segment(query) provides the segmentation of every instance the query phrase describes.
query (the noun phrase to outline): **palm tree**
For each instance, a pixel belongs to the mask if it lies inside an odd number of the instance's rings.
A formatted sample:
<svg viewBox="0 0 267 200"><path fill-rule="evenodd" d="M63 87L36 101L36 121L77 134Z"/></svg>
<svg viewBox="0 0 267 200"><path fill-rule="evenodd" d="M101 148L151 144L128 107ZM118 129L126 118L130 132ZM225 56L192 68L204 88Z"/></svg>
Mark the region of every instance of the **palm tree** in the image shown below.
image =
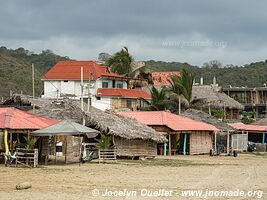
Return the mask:
<svg viewBox="0 0 267 200"><path fill-rule="evenodd" d="M193 83L195 78L195 74L189 72L184 69L183 69L180 76L172 76L169 81L171 85L171 89L170 87L171 92L179 96L179 103L181 100L181 96L185 99L188 107L190 107L192 98L192 93ZM180 112L180 107L179 110Z"/></svg>
<svg viewBox="0 0 267 200"><path fill-rule="evenodd" d="M109 59L108 58L107 65L111 68L109 69L113 72L119 73L117 74L128 76L132 71L132 67L133 57L129 54L128 49L129 48L125 47L121 49L122 50L116 53Z"/></svg>
<svg viewBox="0 0 267 200"><path fill-rule="evenodd" d="M150 106L151 104L151 110L165 110L166 100L167 99L166 88L164 88L164 87L159 90L158 90L153 86L150 90L151 97L151 101Z"/></svg>

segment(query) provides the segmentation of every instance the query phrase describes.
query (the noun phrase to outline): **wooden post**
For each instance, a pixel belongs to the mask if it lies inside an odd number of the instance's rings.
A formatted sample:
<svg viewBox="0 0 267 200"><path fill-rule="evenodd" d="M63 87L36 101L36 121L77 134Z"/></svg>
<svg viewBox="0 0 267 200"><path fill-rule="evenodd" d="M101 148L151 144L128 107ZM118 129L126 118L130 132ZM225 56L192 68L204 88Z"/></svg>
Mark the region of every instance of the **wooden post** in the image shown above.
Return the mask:
<svg viewBox="0 0 267 200"><path fill-rule="evenodd" d="M179 116L181 112L181 96L179 94L179 102L178 102L179 104L178 111Z"/></svg>
<svg viewBox="0 0 267 200"><path fill-rule="evenodd" d="M262 144L265 144L265 136L266 136L264 132L262 135Z"/></svg>
<svg viewBox="0 0 267 200"><path fill-rule="evenodd" d="M227 131L227 155L229 155L229 151L230 137L230 133L231 132Z"/></svg>
<svg viewBox="0 0 267 200"><path fill-rule="evenodd" d="M214 135L214 141L215 139L214 144L214 152L216 156L217 154L217 133L215 130Z"/></svg>
<svg viewBox="0 0 267 200"><path fill-rule="evenodd" d="M185 132L184 136L184 140L183 149L183 155L186 155L186 148L187 138L187 134Z"/></svg>
<svg viewBox="0 0 267 200"><path fill-rule="evenodd" d="M164 148L163 155L166 156L167 152L167 145L168 144L164 143Z"/></svg>
<svg viewBox="0 0 267 200"><path fill-rule="evenodd" d="M67 144L68 136L65 136L65 164L67 164Z"/></svg>
<svg viewBox="0 0 267 200"><path fill-rule="evenodd" d="M56 136L54 136L54 149L55 161L55 165L57 163L56 154Z"/></svg>
<svg viewBox="0 0 267 200"><path fill-rule="evenodd" d="M169 132L169 156L171 156L171 134Z"/></svg>
<svg viewBox="0 0 267 200"><path fill-rule="evenodd" d="M79 140L81 140L80 135L79 133L79 139L78 137L79 141L79 165L80 167L81 159L81 144L80 146L81 141Z"/></svg>
<svg viewBox="0 0 267 200"><path fill-rule="evenodd" d="M83 66L81 66L81 108L83 117L82 120L82 125L85 125L84 111L83 96L84 89L83 74Z"/></svg>
<svg viewBox="0 0 267 200"><path fill-rule="evenodd" d="M35 97L35 83L34 78L35 80L34 75L35 77L34 70L34 64L32 64L32 95L34 99Z"/></svg>

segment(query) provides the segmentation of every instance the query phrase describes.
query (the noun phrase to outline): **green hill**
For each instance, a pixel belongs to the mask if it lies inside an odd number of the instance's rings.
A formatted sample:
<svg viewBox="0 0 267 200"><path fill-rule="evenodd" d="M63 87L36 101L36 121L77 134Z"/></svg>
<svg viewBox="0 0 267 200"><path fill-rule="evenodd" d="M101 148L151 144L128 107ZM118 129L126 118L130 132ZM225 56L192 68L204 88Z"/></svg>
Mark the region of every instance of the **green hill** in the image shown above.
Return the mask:
<svg viewBox="0 0 267 200"><path fill-rule="evenodd" d="M55 54L49 50L42 51L40 54L36 54L22 48L16 49L17 50L8 49L5 47L0 47L0 97L5 97L9 96L10 90L17 93L24 92L22 93L32 95L32 71L31 64L34 63L35 67L35 84L36 92L35 90L36 95L40 95L43 90L43 85L40 79L43 73L44 73L52 66L60 60L67 60L70 58L60 56Z"/></svg>

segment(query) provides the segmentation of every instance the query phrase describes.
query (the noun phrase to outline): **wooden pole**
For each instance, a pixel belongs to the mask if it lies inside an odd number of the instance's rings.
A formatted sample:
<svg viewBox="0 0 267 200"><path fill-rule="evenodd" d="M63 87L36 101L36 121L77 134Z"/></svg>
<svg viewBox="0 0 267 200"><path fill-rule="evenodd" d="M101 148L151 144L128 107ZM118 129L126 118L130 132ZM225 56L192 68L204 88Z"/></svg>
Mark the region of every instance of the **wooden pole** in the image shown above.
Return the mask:
<svg viewBox="0 0 267 200"><path fill-rule="evenodd" d="M89 69L89 71L88 86L88 97L87 108L87 112L89 112L91 104L91 94L90 90L91 84L91 74Z"/></svg>
<svg viewBox="0 0 267 200"><path fill-rule="evenodd" d="M214 147L215 155L217 155L217 133L215 130L214 135L214 141L215 139L214 143Z"/></svg>
<svg viewBox="0 0 267 200"><path fill-rule="evenodd" d="M227 155L229 155L229 151L230 139L230 133L231 132L227 131Z"/></svg>
<svg viewBox="0 0 267 200"><path fill-rule="evenodd" d="M35 72L34 68L34 64L32 62L32 95L34 99L35 97L35 83L34 78L35 80L34 76L35 78L34 70Z"/></svg>
<svg viewBox="0 0 267 200"><path fill-rule="evenodd" d="M181 110L181 96L179 94L179 100L178 104L179 102L178 109L178 113L180 116Z"/></svg>
<svg viewBox="0 0 267 200"><path fill-rule="evenodd" d="M169 156L171 156L171 134L169 132Z"/></svg>
<svg viewBox="0 0 267 200"><path fill-rule="evenodd" d="M67 144L68 136L65 136L65 164L67 164Z"/></svg>
<svg viewBox="0 0 267 200"><path fill-rule="evenodd" d="M82 118L82 125L85 125L84 111L83 96L84 89L83 74L83 66L81 66L81 108L83 117Z"/></svg>

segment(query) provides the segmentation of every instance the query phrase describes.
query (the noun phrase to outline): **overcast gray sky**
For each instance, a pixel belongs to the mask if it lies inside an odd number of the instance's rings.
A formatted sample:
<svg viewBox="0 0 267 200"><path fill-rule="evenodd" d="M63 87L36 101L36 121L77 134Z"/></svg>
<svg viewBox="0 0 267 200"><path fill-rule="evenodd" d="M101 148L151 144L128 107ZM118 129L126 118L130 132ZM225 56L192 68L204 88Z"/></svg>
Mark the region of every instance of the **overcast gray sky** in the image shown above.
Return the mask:
<svg viewBox="0 0 267 200"><path fill-rule="evenodd" d="M261 0L256 1L240 0L143 0L90 0L14 0L8 1L0 0L0 39L1 45L10 48L24 47L37 53L45 49L50 49L58 54L81 60L92 60L97 59L99 52L114 53L126 45L136 60L155 60L187 62L196 65L201 65L207 61L215 59L219 60L224 64L243 64L267 59L267 1Z"/></svg>

